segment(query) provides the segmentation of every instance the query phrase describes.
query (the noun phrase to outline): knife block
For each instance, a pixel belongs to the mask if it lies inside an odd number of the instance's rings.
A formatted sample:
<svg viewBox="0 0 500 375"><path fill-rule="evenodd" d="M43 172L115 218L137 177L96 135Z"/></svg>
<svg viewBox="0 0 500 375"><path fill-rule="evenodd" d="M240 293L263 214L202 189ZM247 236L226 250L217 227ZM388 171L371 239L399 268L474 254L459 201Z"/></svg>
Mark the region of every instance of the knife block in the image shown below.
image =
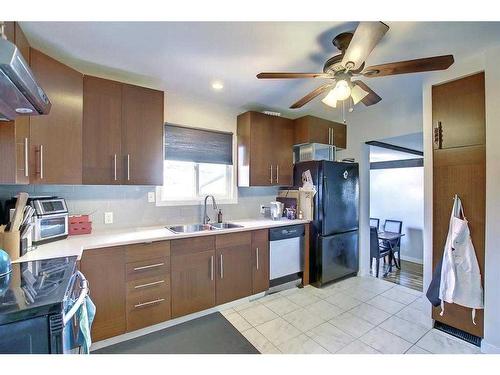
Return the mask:
<svg viewBox="0 0 500 375"><path fill-rule="evenodd" d="M0 232L0 248L4 250L10 257L12 262L16 260L20 257L20 231L14 231L12 232Z"/></svg>

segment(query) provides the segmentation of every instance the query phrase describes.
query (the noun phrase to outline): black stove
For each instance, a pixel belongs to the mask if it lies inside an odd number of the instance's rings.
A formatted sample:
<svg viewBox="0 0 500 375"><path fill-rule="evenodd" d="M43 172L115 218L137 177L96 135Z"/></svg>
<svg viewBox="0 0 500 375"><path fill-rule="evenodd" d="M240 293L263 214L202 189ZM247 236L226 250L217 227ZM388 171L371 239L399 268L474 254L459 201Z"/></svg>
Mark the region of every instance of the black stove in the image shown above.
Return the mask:
<svg viewBox="0 0 500 375"><path fill-rule="evenodd" d="M76 266L76 256L12 264L12 272L6 276L0 277L0 325L47 315L60 313L64 310L67 294Z"/></svg>

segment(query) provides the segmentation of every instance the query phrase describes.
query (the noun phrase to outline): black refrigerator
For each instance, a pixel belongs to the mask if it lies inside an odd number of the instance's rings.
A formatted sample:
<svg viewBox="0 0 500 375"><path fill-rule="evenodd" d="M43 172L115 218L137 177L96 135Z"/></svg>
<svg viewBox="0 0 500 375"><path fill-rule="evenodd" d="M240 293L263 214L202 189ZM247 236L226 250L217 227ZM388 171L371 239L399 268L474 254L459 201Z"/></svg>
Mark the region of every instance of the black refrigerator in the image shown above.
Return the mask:
<svg viewBox="0 0 500 375"><path fill-rule="evenodd" d="M357 273L359 268L358 228L359 220L359 169L357 163L322 161L310 161L294 164L294 187L302 187L302 174L309 169L317 192L314 198L314 214L311 229L310 268L310 277L313 284L319 286Z"/></svg>

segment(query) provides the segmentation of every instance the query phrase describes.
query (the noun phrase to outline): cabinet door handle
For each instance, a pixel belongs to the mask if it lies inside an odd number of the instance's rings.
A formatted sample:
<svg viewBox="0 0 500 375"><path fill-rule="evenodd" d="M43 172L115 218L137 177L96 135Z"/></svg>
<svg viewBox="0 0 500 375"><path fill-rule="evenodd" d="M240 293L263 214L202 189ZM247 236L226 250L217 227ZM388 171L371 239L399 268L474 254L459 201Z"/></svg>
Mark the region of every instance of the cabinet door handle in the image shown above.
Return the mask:
<svg viewBox="0 0 500 375"><path fill-rule="evenodd" d="M259 249L257 246L256 251L256 269L259 270Z"/></svg>
<svg viewBox="0 0 500 375"><path fill-rule="evenodd" d="M279 165L276 165L276 183L279 184Z"/></svg>
<svg viewBox="0 0 500 375"><path fill-rule="evenodd" d="M40 156L39 154L40 160L40 179L43 179L44 177L43 159L43 145L41 145L39 146L39 150Z"/></svg>
<svg viewBox="0 0 500 375"><path fill-rule="evenodd" d="M145 266L137 267L133 268L134 271L138 271L153 268L160 267L164 265L165 263L162 262L162 263L153 264Z"/></svg>
<svg viewBox="0 0 500 375"><path fill-rule="evenodd" d="M134 286L135 289L139 289L143 288L157 285L165 283L165 280L159 280L161 281L152 282L138 285Z"/></svg>
<svg viewBox="0 0 500 375"><path fill-rule="evenodd" d="M331 128L328 128L328 144L332 145L330 144L332 143L331 141Z"/></svg>
<svg viewBox="0 0 500 375"><path fill-rule="evenodd" d="M127 180L130 181L130 154L127 154Z"/></svg>
<svg viewBox="0 0 500 375"><path fill-rule="evenodd" d="M434 129L434 143L437 147L438 149L442 149L443 138L443 134L442 125L441 121L438 121L437 125Z"/></svg>
<svg viewBox="0 0 500 375"><path fill-rule="evenodd" d="M150 305L159 303L165 301L165 299L164 298L160 298L155 300L142 303L141 303L134 305L134 308L139 308L141 307Z"/></svg>
<svg viewBox="0 0 500 375"><path fill-rule="evenodd" d="M117 154L114 154L114 180L117 181Z"/></svg>
<svg viewBox="0 0 500 375"><path fill-rule="evenodd" d="M210 280L214 280L214 256L211 256L210 261L210 269L211 267L210 276Z"/></svg>
<svg viewBox="0 0 500 375"><path fill-rule="evenodd" d="M24 156L25 160L24 161L25 177L29 177L29 164L28 160L29 156L29 151L28 138L24 138Z"/></svg>
<svg viewBox="0 0 500 375"><path fill-rule="evenodd" d="M273 169L271 164L270 166L270 182L272 186L273 183Z"/></svg>
<svg viewBox="0 0 500 375"><path fill-rule="evenodd" d="M220 254L220 277L222 280L224 275L223 266L223 254Z"/></svg>

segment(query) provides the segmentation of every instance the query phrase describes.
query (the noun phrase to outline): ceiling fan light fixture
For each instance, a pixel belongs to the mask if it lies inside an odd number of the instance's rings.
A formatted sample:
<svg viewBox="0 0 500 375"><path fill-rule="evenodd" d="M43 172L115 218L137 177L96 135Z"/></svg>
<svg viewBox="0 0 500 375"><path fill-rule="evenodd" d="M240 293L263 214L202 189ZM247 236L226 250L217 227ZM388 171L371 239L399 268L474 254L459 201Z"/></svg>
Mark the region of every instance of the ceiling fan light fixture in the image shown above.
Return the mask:
<svg viewBox="0 0 500 375"><path fill-rule="evenodd" d="M336 99L342 101L348 99L351 94L351 88L346 80L342 79L338 81L337 82L335 87L333 90L335 94Z"/></svg>
<svg viewBox="0 0 500 375"><path fill-rule="evenodd" d="M359 85L354 84L351 90L351 95L353 102L354 106L355 105L365 98L369 93L358 86Z"/></svg>
<svg viewBox="0 0 500 375"><path fill-rule="evenodd" d="M333 108L336 108L337 99L335 94L334 89L333 89L329 91L329 92L322 100L323 103Z"/></svg>

